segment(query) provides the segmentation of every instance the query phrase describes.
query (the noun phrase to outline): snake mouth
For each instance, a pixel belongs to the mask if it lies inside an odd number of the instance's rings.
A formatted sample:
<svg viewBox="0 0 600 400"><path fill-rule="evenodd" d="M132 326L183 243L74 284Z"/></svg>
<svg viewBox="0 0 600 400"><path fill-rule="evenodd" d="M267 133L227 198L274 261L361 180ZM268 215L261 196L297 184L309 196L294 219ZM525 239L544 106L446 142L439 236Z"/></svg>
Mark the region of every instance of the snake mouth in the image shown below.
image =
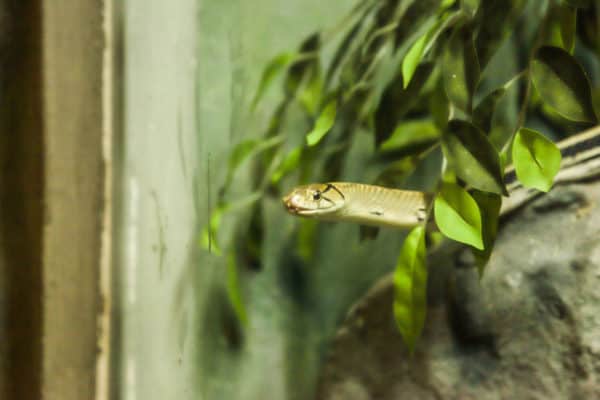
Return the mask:
<svg viewBox="0 0 600 400"><path fill-rule="evenodd" d="M284 206L288 212L289 212L293 214L299 214L305 209L295 204L292 200L292 196L287 196L282 199Z"/></svg>
<svg viewBox="0 0 600 400"><path fill-rule="evenodd" d="M294 196L290 195L286 196L282 199L285 208L289 213L297 215L304 215L308 214L312 211L314 211L314 210L307 208L301 206L294 202Z"/></svg>

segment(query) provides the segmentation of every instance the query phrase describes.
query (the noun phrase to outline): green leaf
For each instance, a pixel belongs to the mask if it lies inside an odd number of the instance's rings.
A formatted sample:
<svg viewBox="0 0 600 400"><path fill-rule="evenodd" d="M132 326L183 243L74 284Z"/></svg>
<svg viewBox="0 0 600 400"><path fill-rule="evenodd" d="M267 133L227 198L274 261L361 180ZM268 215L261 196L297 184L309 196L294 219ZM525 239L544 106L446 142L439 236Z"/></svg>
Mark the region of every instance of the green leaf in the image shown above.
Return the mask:
<svg viewBox="0 0 600 400"><path fill-rule="evenodd" d="M333 125L335 121L337 104L336 100L330 100L324 108L320 115L317 119L313 128L312 131L307 134L306 139L308 146L314 146L320 142L325 135L329 132Z"/></svg>
<svg viewBox="0 0 600 400"><path fill-rule="evenodd" d="M412 354L416 343L422 332L425 320L427 303L427 271L425 255L425 228L417 225L408 235L405 240L395 268L394 277L394 301L393 305L395 321L404 341Z"/></svg>
<svg viewBox="0 0 600 400"><path fill-rule="evenodd" d="M218 230L220 226L222 217L228 208L228 204L223 204L212 212L208 225L204 227L201 233L200 242L200 247L218 256L222 254L220 247L217 242Z"/></svg>
<svg viewBox="0 0 600 400"><path fill-rule="evenodd" d="M476 202L467 191L455 184L447 184L443 185L441 190L434 202L434 211L436 224L442 233L447 237L456 241L470 245L478 249L483 250L484 246L482 236L482 225L480 212Z"/></svg>
<svg viewBox="0 0 600 400"><path fill-rule="evenodd" d="M394 162L386 164L385 169L381 171L373 183L380 186L396 187L401 186L409 175L414 171L418 162L418 157L410 156L408 157L404 157Z"/></svg>
<svg viewBox="0 0 600 400"><path fill-rule="evenodd" d="M563 117L573 121L595 123L597 119L593 109L590 84L584 70L570 54L564 50L556 47L544 46L537 51L531 65L532 80L543 101Z"/></svg>
<svg viewBox="0 0 600 400"><path fill-rule="evenodd" d="M407 53L402 63L403 88L406 88L410 82L419 63L420 63L428 36L428 34L424 34L415 42Z"/></svg>
<svg viewBox="0 0 600 400"><path fill-rule="evenodd" d="M385 89L375 112L375 140L377 147L390 136L401 119L419 99L419 94L425 83L429 77L433 69L433 63L421 63L418 66L408 87L404 88L402 74L397 74L396 78Z"/></svg>
<svg viewBox="0 0 600 400"><path fill-rule="evenodd" d="M227 183L231 180L233 175L241 163L248 158L272 147L279 145L282 141L282 137L276 136L263 140L250 139L241 142L236 145L230 155L228 163Z"/></svg>
<svg viewBox="0 0 600 400"><path fill-rule="evenodd" d="M320 69L316 66L308 81L301 88L297 96L298 101L302 104L309 115L314 115L317 111L319 104L321 100L323 85Z"/></svg>
<svg viewBox="0 0 600 400"><path fill-rule="evenodd" d="M302 219L299 221L299 225L297 237L297 244L296 246L298 254L303 260L306 263L310 263L313 259L313 255L315 251L315 239L317 232L317 220L313 219Z"/></svg>
<svg viewBox="0 0 600 400"><path fill-rule="evenodd" d="M242 326L247 326L248 320L246 310L242 298L240 287L239 285L238 270L235 253L231 252L227 258L227 293L236 315Z"/></svg>
<svg viewBox="0 0 600 400"><path fill-rule="evenodd" d="M420 153L423 149L428 148L440 138L441 134L432 120L413 120L400 123L389 138L381 144L379 151L382 153L393 154L397 157L403 155Z"/></svg>
<svg viewBox="0 0 600 400"><path fill-rule="evenodd" d="M480 76L480 69L479 64L473 43L472 32L468 27L463 26L454 32L449 41L444 52L442 62L442 74L445 88L448 98L453 105L465 113L470 114L472 106L472 97Z"/></svg>
<svg viewBox="0 0 600 400"><path fill-rule="evenodd" d="M484 269L490 257L493 248L497 233L498 223L502 199L498 194L491 193L474 190L471 194L478 206L480 211L482 223L482 228L483 250L472 248L473 253L476 261L480 279L483 275Z"/></svg>
<svg viewBox="0 0 600 400"><path fill-rule="evenodd" d="M502 87L493 91L484 98L475 108L473 112L473 124L475 125L488 135L491 131L493 118L496 105L500 99L504 96L506 89Z"/></svg>
<svg viewBox="0 0 600 400"><path fill-rule="evenodd" d="M476 12L480 4L480 0L461 0L461 9L463 9L467 14L471 16L475 15Z"/></svg>
<svg viewBox="0 0 600 400"><path fill-rule="evenodd" d="M577 9L571 7L567 5L562 5L558 11L559 15L560 32L563 48L570 53L573 53L575 43L576 27L576 21Z"/></svg>
<svg viewBox="0 0 600 400"><path fill-rule="evenodd" d="M442 80L440 79L439 83L433 90L429 98L428 107L429 111L434 122L437 127L441 130L445 130L447 126L448 122L449 114L449 103L444 90Z"/></svg>
<svg viewBox="0 0 600 400"><path fill-rule="evenodd" d="M600 24L597 22L600 14L600 5L595 5L585 12L580 12L578 15L578 29L577 36L581 43L588 47L596 54L600 54Z"/></svg>
<svg viewBox="0 0 600 400"><path fill-rule="evenodd" d="M477 28L477 33L475 41L476 45L476 51L480 67L483 70L505 40L508 37L513 33L518 18L523 15L523 9L529 2L525 0L502 1L496 0L486 0L481 2L476 14ZM530 24L531 17L529 15L526 18Z"/></svg>
<svg viewBox="0 0 600 400"><path fill-rule="evenodd" d="M451 7L457 1L455 0L442 0L441 4L440 5L440 9L443 9L441 10Z"/></svg>
<svg viewBox="0 0 600 400"><path fill-rule="evenodd" d="M564 2L572 7L579 8L586 8L590 7L592 0L563 0Z"/></svg>
<svg viewBox="0 0 600 400"><path fill-rule="evenodd" d="M442 148L451 168L455 171L456 175L473 187L481 190L501 194L506 194L506 189L503 180L503 176L498 153L482 131L470 123L462 120L453 120L448 123L447 131L442 138Z"/></svg>
<svg viewBox="0 0 600 400"><path fill-rule="evenodd" d="M353 51L357 48L364 38L366 29L362 29L368 19L368 17L373 11L375 3L370 4L372 5L367 6L357 18L355 23L347 32L337 48L327 69L325 80L325 85L327 88L337 74L339 77L338 71L345 61L347 62ZM359 10L358 6L355 11Z"/></svg>
<svg viewBox="0 0 600 400"><path fill-rule="evenodd" d="M200 236L200 247L204 249L212 252L216 255L222 255L221 249L217 242L218 236L218 232L222 222L222 218L225 213L234 211L252 205L262 197L262 192L255 192L246 196L235 202L221 204L211 212L209 223L202 230Z"/></svg>
<svg viewBox="0 0 600 400"><path fill-rule="evenodd" d="M268 88L276 76L282 71L289 66L296 56L296 53L285 52L274 57L267 65L264 70L256 93L252 102L251 109L254 109L262 97L267 88Z"/></svg>
<svg viewBox="0 0 600 400"><path fill-rule="evenodd" d="M549 191L552 186L554 178L560 167L562 157L560 151L555 144L540 133L530 129L522 128L516 134L512 147L512 158L518 179L522 182L524 186L537 189L545 192Z"/></svg>
<svg viewBox="0 0 600 400"><path fill-rule="evenodd" d="M292 150L285 156L283 160L276 169L271 176L271 183L276 184L285 176L291 172L292 170L296 169L300 161L302 153L302 147L297 147Z"/></svg>
<svg viewBox="0 0 600 400"><path fill-rule="evenodd" d="M320 48L320 34L317 32L308 36L300 45L299 54L293 61L288 69L284 83L285 94L290 98L294 97L298 88L302 85L311 82L314 74L318 72L319 66L319 61L318 52Z"/></svg>

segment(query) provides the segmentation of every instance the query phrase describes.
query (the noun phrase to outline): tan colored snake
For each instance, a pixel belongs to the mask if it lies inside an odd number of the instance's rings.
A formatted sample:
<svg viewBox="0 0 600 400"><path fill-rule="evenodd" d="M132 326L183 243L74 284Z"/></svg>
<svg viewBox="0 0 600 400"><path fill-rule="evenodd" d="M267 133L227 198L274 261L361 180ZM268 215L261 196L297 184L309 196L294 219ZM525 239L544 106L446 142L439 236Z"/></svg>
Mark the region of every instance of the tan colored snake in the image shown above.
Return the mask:
<svg viewBox="0 0 600 400"><path fill-rule="evenodd" d="M290 214L328 221L347 221L365 225L410 228L422 222L426 218L432 195L424 192L395 189L359 183L340 182L303 185L296 188L283 198L284 205ZM560 170L555 179L555 184L576 181L592 177L600 174L600 125L558 143L563 157ZM510 212L538 194L539 192L522 187L516 178L514 168L508 167L505 173L505 179L510 197L503 199L502 214Z"/></svg>

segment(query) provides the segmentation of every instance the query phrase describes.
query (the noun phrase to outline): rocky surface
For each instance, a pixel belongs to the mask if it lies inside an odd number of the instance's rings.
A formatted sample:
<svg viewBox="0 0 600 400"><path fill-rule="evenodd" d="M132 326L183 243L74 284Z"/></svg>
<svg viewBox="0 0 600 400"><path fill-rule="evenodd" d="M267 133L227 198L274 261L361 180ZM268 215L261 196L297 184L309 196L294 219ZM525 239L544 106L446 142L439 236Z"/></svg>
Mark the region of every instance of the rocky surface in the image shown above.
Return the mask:
<svg viewBox="0 0 600 400"><path fill-rule="evenodd" d="M409 355L395 326L392 313L393 286L391 276L384 277L352 308L333 341L319 380L317 399L402 399L600 399L600 182L557 187L550 193L531 202L502 223L495 251L480 282L469 253L457 245L444 246L431 254L428 260L430 273L428 314L423 336L413 357Z"/></svg>

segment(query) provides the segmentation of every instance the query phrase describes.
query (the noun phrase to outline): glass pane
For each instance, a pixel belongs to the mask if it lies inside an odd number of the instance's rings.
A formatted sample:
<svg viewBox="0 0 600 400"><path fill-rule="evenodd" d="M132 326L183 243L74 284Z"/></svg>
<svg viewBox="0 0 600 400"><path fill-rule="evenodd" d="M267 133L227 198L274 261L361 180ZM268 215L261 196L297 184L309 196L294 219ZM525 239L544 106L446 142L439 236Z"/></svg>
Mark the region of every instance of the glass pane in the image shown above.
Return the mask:
<svg viewBox="0 0 600 400"><path fill-rule="evenodd" d="M224 217L217 236L211 239L211 251L201 246L202 230L219 201L219 189L226 179L228 160L233 147L242 140L264 136L273 109L281 99L281 84L276 82L253 112L249 108L265 64L279 53L296 49L303 38L323 27L331 28L350 10L353 1L324 2L320 0L194 1L127 0L124 7L125 100L121 258L119 262L119 391L123 399L280 399L311 398L325 341L351 298L349 293L314 295L326 289L327 273L306 274L293 265L279 265L278 257L285 251L282 230L291 228L293 221L283 219L279 200L264 200L266 223L278 229L267 229L260 271L238 266L237 286L228 264L229 256L217 254L216 248L231 249L236 223L249 216L250 206ZM245 198L255 176L245 167L239 170L230 188L229 198ZM307 128L306 121L297 120L290 127L295 133ZM241 303L234 305L236 285L241 293Z"/></svg>

